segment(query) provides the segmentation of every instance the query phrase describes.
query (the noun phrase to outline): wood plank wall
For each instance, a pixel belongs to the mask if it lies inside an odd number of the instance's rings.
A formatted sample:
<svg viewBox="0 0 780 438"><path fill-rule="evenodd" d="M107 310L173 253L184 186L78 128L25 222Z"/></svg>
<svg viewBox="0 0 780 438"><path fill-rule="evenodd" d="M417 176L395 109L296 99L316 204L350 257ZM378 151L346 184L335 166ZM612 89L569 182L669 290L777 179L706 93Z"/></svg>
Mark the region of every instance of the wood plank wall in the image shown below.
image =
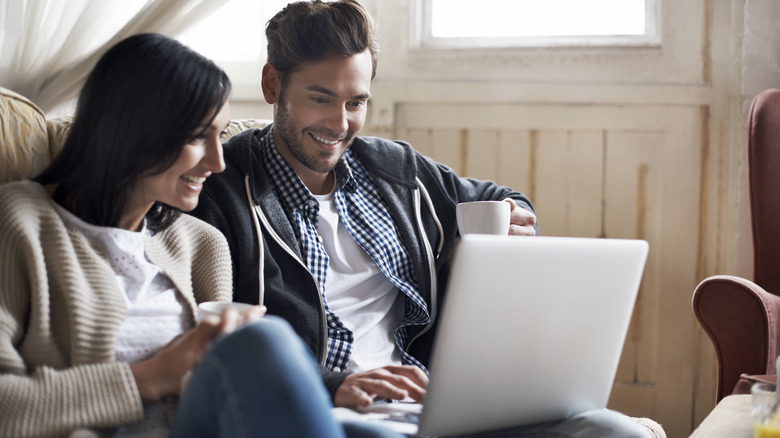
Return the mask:
<svg viewBox="0 0 780 438"><path fill-rule="evenodd" d="M701 221L701 180L707 166L702 125L702 108L694 105L671 106L474 104L398 103L393 131L374 133L410 141L417 150L455 169L461 175L493 180L529 195L538 213L541 235L645 239L650 243L649 256L609 406L632 416L650 417L662 423L670 437L689 435L694 407L692 392L699 330L690 310L691 293L697 284Z"/></svg>

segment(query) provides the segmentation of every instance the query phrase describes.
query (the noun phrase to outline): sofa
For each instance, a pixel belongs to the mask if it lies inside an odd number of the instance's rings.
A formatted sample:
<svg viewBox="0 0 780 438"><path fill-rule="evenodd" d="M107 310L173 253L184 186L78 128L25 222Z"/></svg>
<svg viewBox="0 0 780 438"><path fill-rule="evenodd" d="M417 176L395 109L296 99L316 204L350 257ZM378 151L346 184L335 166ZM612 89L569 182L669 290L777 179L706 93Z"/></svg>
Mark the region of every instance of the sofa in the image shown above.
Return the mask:
<svg viewBox="0 0 780 438"><path fill-rule="evenodd" d="M72 117L58 117L47 119L42 111L33 103L21 95L0 87L0 184L11 181L37 176L46 168L61 150L68 126L72 121ZM238 119L231 121L223 136L223 141L240 132L252 128L263 128L272 121L264 119ZM652 438L667 438L663 429L657 422L650 419L637 417L635 421L647 428Z"/></svg>

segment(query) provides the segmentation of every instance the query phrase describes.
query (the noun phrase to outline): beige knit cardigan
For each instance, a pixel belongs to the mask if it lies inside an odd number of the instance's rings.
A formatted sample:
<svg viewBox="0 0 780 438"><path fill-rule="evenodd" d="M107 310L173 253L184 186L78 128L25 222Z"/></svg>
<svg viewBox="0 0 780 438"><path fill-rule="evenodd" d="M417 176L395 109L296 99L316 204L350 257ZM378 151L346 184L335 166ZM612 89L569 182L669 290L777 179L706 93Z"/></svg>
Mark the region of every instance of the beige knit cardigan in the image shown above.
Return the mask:
<svg viewBox="0 0 780 438"><path fill-rule="evenodd" d="M118 328L126 315L126 306L102 247L91 243L76 229L63 222L42 186L30 180L0 185L0 437L45 436L95 436L98 429L108 429L142 420L143 408L138 390L128 364L115 362L115 344ZM188 312L194 317L198 302L210 300L232 300L232 275L229 250L223 235L207 224L187 215L181 215L169 228L145 239L146 254L152 262L161 267L186 299Z"/></svg>

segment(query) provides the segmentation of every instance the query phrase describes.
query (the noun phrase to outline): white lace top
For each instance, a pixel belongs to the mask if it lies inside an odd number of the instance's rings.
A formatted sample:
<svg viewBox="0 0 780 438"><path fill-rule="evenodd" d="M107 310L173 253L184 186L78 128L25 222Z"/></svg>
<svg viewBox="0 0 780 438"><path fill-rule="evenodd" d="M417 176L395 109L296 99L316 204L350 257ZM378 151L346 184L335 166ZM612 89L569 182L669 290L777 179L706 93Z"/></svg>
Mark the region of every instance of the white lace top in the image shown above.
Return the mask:
<svg viewBox="0 0 780 438"><path fill-rule="evenodd" d="M116 361L133 363L147 359L176 336L194 326L194 321L184 309L183 299L162 269L149 261L144 254L144 235L153 235L144 222L142 231L136 232L117 228L98 226L87 223L63 207L55 203L57 210L65 221L79 230L90 240L101 244L105 248L108 260L115 274L120 290L124 291L128 315L117 331L116 348ZM116 436L153 437L166 437L169 431L165 399L144 407L144 420L140 423L120 428Z"/></svg>

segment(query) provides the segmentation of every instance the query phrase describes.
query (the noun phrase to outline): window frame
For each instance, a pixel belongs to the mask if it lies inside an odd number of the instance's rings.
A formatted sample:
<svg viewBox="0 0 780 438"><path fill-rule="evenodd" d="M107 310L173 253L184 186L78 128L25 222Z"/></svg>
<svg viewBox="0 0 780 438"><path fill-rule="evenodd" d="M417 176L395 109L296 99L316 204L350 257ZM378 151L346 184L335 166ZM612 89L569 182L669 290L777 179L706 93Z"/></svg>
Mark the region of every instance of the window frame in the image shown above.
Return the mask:
<svg viewBox="0 0 780 438"><path fill-rule="evenodd" d="M662 45L661 36L661 0L645 0L645 35L598 35L576 36L530 36L508 37L434 37L431 30L432 26L432 0L409 0L412 4L410 8L411 15L410 20L410 48L422 51L492 49L513 50L548 48L554 49L591 48L658 48Z"/></svg>

